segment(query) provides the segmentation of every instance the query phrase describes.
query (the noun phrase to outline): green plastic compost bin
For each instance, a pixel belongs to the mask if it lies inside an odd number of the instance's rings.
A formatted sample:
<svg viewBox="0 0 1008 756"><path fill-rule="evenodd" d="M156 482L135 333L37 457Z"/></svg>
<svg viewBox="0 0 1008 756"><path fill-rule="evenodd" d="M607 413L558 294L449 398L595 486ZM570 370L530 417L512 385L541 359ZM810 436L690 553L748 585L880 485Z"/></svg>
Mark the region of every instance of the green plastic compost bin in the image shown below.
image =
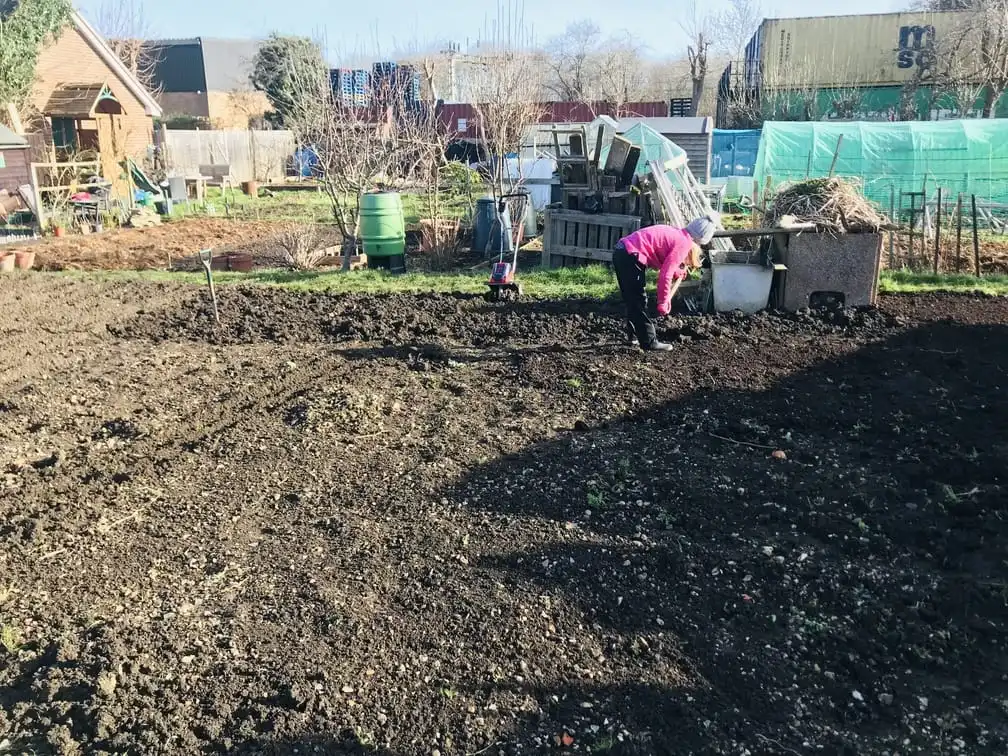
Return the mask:
<svg viewBox="0 0 1008 756"><path fill-rule="evenodd" d="M402 200L398 192L383 191L365 194L361 197L360 220L360 235L363 253L370 258L401 256L405 251L405 227Z"/></svg>

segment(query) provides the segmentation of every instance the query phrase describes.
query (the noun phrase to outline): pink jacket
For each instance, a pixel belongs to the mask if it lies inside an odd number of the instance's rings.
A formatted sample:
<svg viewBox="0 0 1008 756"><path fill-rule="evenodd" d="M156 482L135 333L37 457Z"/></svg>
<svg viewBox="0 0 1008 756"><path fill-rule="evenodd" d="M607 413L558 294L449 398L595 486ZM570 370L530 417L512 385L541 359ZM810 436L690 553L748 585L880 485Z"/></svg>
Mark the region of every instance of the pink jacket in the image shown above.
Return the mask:
<svg viewBox="0 0 1008 756"><path fill-rule="evenodd" d="M686 278L687 274L685 263L693 243L692 237L683 229L667 225L653 225L639 230L620 240L627 252L635 255L640 263L646 267L659 270L657 285L657 309L660 315L667 315L671 310L672 280Z"/></svg>

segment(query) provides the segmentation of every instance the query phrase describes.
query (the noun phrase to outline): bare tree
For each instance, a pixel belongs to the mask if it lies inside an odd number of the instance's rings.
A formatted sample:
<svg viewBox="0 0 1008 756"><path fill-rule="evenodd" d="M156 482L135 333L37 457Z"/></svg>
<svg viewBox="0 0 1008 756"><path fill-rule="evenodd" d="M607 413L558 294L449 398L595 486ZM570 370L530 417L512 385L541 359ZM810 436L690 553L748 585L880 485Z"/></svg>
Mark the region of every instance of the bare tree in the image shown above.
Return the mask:
<svg viewBox="0 0 1008 756"><path fill-rule="evenodd" d="M865 116L867 108L866 95L867 83L858 81L852 61L822 60L815 58L804 58L762 68L757 88L743 87L733 93L729 107L730 118L737 127L758 127L766 120L791 121L813 121L826 119L854 120ZM843 84L830 86L819 83L830 78Z"/></svg>
<svg viewBox="0 0 1008 756"><path fill-rule="evenodd" d="M960 13L960 19L941 53L941 61L937 67L944 73L952 71L952 78L958 80L957 89L977 85L982 93L982 118L994 117L995 106L1008 89L1008 0L974 0ZM958 60L951 60L949 55L956 55Z"/></svg>
<svg viewBox="0 0 1008 756"><path fill-rule="evenodd" d="M639 99L647 83L646 70L642 46L637 43L628 32L622 32L609 38L600 51L599 58L598 90L602 100L610 106L613 115L617 117L623 114L625 104Z"/></svg>
<svg viewBox="0 0 1008 756"><path fill-rule="evenodd" d="M973 116L977 109L977 103L985 93L985 84L977 80L968 61L958 56L952 56L941 60L935 71L933 88L935 104L944 107L948 107L956 118L967 118Z"/></svg>
<svg viewBox="0 0 1008 756"><path fill-rule="evenodd" d="M697 115L703 97L708 65L708 56L712 41L711 29L714 21L711 16L699 11L695 0L691 0L689 17L681 24L689 39L687 50L692 87L691 102L691 115Z"/></svg>
<svg viewBox="0 0 1008 756"><path fill-rule="evenodd" d="M574 22L568 25L563 35L553 38L547 46L550 76L546 86L553 95L564 101L576 101L589 102L595 98L598 86L600 49L602 44L601 30L591 21L583 20Z"/></svg>
<svg viewBox="0 0 1008 756"><path fill-rule="evenodd" d="M468 89L473 100L472 104L480 138L489 155L492 192L496 198L516 187L507 172L505 160L507 155L519 151L523 138L528 129L539 121L543 109L539 101L541 87L537 76L539 69L531 55L523 51L504 49L491 56L486 56L482 64L469 67L471 79Z"/></svg>
<svg viewBox="0 0 1008 756"><path fill-rule="evenodd" d="M286 78L289 96L285 125L292 130L298 143L312 148L317 156L317 171L324 190L329 199L334 220L343 237L344 268L348 267L357 246L361 196L367 191L405 176L426 160L437 146L430 138L437 126L433 108L425 108L415 111L403 107L408 83L394 78L373 95L374 102L369 107L359 107L338 100L334 94L327 71L322 71L305 56L290 56ZM308 61L302 66L297 61Z"/></svg>
<svg viewBox="0 0 1008 756"><path fill-rule="evenodd" d="M242 128L252 128L256 121L262 119L268 105L268 101L264 102L264 98L260 92L235 89L228 92L227 99L228 107L230 112L228 122L219 128L235 128L235 122L240 123Z"/></svg>
<svg viewBox="0 0 1008 756"><path fill-rule="evenodd" d="M744 60L744 49L763 21L763 10L759 0L728 0L728 7L715 17L713 25L717 33L716 49L728 57L732 62Z"/></svg>
<svg viewBox="0 0 1008 756"><path fill-rule="evenodd" d="M513 190L518 181L507 172L506 155L520 151L523 139L528 130L539 121L543 110L541 102L544 67L542 54L534 49L532 37L525 26L522 9L518 6L510 6L500 10L492 31L477 57L472 55L465 71L468 80L465 88L471 99L479 137L489 156L491 190L495 199Z"/></svg>
<svg viewBox="0 0 1008 756"><path fill-rule="evenodd" d="M452 59L456 46L452 43L441 40L422 41L417 37L405 43L397 43L388 59L396 61L400 64L413 65L422 78L421 96L433 103L442 98L445 90L450 88Z"/></svg>
<svg viewBox="0 0 1008 756"><path fill-rule="evenodd" d="M911 8L915 9L931 11L954 11L967 10L973 8L977 0L919 0L911 4Z"/></svg>
<svg viewBox="0 0 1008 756"><path fill-rule="evenodd" d="M142 0L103 0L97 11L95 19L96 26L112 49L128 69L147 90L156 94L160 87L156 77L157 56L146 43L150 36L150 27L146 19Z"/></svg>

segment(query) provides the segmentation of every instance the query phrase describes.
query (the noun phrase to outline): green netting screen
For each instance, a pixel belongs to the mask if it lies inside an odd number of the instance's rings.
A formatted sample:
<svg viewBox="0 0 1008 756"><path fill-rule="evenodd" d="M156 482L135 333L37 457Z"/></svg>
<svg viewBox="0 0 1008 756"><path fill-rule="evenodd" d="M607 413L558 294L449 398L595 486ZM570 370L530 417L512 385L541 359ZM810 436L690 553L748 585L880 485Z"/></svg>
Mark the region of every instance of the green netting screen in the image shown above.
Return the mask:
<svg viewBox="0 0 1008 756"><path fill-rule="evenodd" d="M888 211L893 190L898 206L901 192L924 191L931 197L937 187L941 187L946 197L954 197L957 193L976 194L979 199L995 202L1008 202L1008 119L977 119L928 122L768 122L764 124L754 175L762 184L769 176L775 186L783 182L828 175L841 136L834 175L861 179L867 196Z"/></svg>

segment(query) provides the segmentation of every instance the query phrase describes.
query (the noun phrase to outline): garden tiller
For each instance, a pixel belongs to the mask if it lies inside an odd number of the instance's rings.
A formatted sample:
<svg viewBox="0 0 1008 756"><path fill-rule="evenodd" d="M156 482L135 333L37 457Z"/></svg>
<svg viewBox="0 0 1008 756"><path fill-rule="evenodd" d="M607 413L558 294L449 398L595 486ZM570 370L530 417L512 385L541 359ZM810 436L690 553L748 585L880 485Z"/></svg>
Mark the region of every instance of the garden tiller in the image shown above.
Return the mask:
<svg viewBox="0 0 1008 756"><path fill-rule="evenodd" d="M519 222L515 231L512 227L507 202L508 198L520 198L528 202L530 196L523 193L503 194L499 199L497 209L498 218L496 224L499 235L499 260L493 264L488 282L489 291L487 297L492 301L498 301L512 295L516 298L523 294L521 283L516 280L518 252L523 237L524 223ZM508 251L512 252L512 261L506 261L505 256ZM528 209L522 205L522 212L517 214L521 217Z"/></svg>

